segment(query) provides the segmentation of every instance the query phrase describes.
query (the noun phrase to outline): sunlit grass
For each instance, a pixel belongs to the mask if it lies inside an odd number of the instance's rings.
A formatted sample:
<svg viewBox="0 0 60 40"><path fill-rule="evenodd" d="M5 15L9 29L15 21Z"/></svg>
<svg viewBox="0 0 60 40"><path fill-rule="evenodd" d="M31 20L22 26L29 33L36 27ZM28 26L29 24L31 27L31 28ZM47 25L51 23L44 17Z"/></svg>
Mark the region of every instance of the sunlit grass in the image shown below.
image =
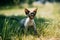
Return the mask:
<svg viewBox="0 0 60 40"><path fill-rule="evenodd" d="M21 30L19 33L17 29L18 29L20 25L19 24L19 23L15 20L10 19L10 15L12 18L12 14L13 15L19 18L19 19L23 19L25 17L24 10L25 9L16 9L6 10L2 10L1 9L0 14L6 15L4 16L8 17L4 19L4 24L2 32L3 38L5 40L60 40L60 13L59 15L60 11L60 5L59 4L55 4L51 5L50 3L50 5L46 5L46 6L41 8L39 7L38 6L38 10L35 20L37 28L38 35L34 35L29 33L28 31L26 36L26 34L21 34ZM31 9L33 8L28 8ZM2 21L3 19L0 20ZM46 7L48 6L48 8ZM31 32L33 32L32 30ZM47 9L46 10L46 8L47 8ZM43 14L42 15L42 13L43 13ZM23 16L22 17L22 15L23 15ZM2 23L2 22L1 22L1 23Z"/></svg>

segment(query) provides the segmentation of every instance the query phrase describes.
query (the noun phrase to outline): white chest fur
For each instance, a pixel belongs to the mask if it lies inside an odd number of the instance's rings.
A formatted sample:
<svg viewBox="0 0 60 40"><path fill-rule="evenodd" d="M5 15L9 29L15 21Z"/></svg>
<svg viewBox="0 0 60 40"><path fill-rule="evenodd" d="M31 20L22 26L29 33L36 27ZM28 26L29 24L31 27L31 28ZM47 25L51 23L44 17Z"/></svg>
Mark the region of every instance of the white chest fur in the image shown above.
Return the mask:
<svg viewBox="0 0 60 40"><path fill-rule="evenodd" d="M24 24L25 28L26 26L30 26L34 25L34 20L33 19L31 20L28 18L27 18Z"/></svg>

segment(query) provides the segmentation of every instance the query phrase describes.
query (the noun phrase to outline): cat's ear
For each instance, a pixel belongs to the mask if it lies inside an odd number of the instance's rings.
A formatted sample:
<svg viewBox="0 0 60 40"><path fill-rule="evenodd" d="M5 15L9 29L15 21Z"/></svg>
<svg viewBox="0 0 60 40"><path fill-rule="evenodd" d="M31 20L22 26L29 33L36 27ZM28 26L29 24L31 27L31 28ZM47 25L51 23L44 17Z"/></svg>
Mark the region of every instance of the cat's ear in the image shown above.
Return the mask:
<svg viewBox="0 0 60 40"><path fill-rule="evenodd" d="M29 10L25 8L25 13L26 15L29 14L30 11Z"/></svg>
<svg viewBox="0 0 60 40"><path fill-rule="evenodd" d="M34 10L32 11L35 13L37 13L37 8Z"/></svg>

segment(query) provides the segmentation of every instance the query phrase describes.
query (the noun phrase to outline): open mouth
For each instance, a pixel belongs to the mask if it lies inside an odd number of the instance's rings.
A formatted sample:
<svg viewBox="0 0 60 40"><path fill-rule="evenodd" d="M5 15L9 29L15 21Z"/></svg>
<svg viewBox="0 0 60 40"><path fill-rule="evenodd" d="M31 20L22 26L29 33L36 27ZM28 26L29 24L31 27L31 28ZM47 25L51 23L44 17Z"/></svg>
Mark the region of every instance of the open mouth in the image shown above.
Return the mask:
<svg viewBox="0 0 60 40"><path fill-rule="evenodd" d="M29 18L33 19L35 17L32 16Z"/></svg>

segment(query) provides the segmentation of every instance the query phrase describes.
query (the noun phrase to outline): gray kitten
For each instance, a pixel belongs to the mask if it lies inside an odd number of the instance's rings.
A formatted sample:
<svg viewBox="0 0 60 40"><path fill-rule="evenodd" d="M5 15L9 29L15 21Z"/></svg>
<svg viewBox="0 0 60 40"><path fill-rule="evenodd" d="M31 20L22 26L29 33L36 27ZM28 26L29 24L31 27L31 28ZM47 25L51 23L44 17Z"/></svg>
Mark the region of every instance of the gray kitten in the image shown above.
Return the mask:
<svg viewBox="0 0 60 40"><path fill-rule="evenodd" d="M33 28L35 35L37 33L36 26L34 19L35 15L36 15L37 9L36 9L32 11L27 10L29 9L25 9L25 13L27 16L27 18L22 19L20 22L22 29L24 26L24 28L27 33L27 29L30 27Z"/></svg>

